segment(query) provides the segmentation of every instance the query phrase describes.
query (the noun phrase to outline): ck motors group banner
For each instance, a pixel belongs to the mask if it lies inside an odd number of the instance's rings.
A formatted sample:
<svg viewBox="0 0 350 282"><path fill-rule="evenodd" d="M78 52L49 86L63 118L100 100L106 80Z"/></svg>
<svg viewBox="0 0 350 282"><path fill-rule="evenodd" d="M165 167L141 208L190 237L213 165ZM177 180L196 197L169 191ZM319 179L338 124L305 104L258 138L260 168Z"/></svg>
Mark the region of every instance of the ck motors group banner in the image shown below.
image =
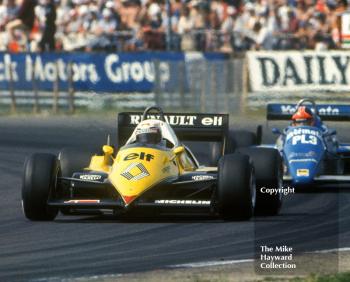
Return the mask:
<svg viewBox="0 0 350 282"><path fill-rule="evenodd" d="M321 91L350 91L350 52L334 51L321 52L313 51L297 51L277 52L253 51L247 53L248 64L251 90L254 92L263 92L272 91L279 92L302 91L308 91L312 90Z"/></svg>
<svg viewBox="0 0 350 282"><path fill-rule="evenodd" d="M177 62L183 61L187 63L190 56L184 53L163 53L141 52L137 53L39 53L24 53L18 54L0 53L0 89L8 90L12 79L14 89L21 90L33 90L34 83L39 90L52 91L54 82L58 81L60 90L68 90L69 73L71 72L73 85L76 91L112 92L153 92L155 80L159 79L163 89L167 90L172 89L176 89L177 76L184 74L179 74ZM223 54L213 53L204 54L199 53L200 57L204 60L222 60L226 58ZM156 78L155 61L159 62L159 71Z"/></svg>

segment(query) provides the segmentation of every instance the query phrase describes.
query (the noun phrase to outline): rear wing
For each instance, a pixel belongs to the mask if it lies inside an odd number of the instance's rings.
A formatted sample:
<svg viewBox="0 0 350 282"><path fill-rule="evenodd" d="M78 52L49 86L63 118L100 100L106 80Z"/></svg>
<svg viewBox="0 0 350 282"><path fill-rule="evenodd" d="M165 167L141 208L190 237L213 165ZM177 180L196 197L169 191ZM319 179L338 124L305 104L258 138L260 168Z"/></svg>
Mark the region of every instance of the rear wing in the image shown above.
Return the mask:
<svg viewBox="0 0 350 282"><path fill-rule="evenodd" d="M168 113L164 115L166 122L170 124L180 141L216 141L225 142L229 126L229 114L210 114L176 113ZM123 146L126 142L139 122L142 120L142 112L123 112L118 114L117 123L118 121L118 147ZM150 114L146 118L159 119L159 115Z"/></svg>
<svg viewBox="0 0 350 282"><path fill-rule="evenodd" d="M350 121L350 105L323 104L315 105L319 115L323 121ZM274 103L276 104L267 104L267 120L290 120L292 116L296 110L296 104L280 104Z"/></svg>

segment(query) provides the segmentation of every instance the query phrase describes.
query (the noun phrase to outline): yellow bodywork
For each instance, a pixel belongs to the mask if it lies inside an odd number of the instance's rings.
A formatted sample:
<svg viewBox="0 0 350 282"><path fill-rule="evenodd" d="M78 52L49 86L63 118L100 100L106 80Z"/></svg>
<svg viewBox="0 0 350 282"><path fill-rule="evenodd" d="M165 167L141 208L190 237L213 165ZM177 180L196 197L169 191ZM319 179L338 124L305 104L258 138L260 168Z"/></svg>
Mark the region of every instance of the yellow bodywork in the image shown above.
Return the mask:
<svg viewBox="0 0 350 282"><path fill-rule="evenodd" d="M103 146L104 155L100 156L93 156L88 169L90 170L106 172L109 180L117 191L122 197L126 205L130 204L134 200L148 190L164 180L175 178L186 171L192 171L196 169L194 164L183 147L178 147L171 150L165 150L148 147L131 147L120 150L114 160L112 156L113 152L109 146Z"/></svg>

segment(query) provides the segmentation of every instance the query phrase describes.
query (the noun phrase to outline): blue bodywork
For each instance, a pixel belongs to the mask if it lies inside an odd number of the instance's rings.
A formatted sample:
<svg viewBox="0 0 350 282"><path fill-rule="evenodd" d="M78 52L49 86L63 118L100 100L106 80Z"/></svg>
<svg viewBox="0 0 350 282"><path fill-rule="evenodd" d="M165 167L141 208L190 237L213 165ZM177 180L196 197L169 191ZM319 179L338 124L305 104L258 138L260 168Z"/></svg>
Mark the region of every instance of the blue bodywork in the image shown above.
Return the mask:
<svg viewBox="0 0 350 282"><path fill-rule="evenodd" d="M289 182L294 186L311 186L315 184L326 183L331 183L350 182L350 175L345 175L350 163L350 144L339 143L337 138L336 131L327 127L323 122L324 120L341 121L350 120L350 105L316 105L314 101L309 99L304 99L299 102L296 107L294 104L269 104L267 107L267 120L290 120L292 115L299 106L307 104L312 106L312 110L314 114L314 121L313 126L300 125L296 126L287 126L281 133L277 128L273 129L273 133L279 134L275 145L263 145L277 148L280 152L284 162L284 180Z"/></svg>
<svg viewBox="0 0 350 282"><path fill-rule="evenodd" d="M322 160L327 157L328 154L325 143L322 137L322 131L319 127L305 126L300 126L296 127L288 127L284 132L284 134L280 137L283 145L280 149L282 155L287 169L287 173L291 176L293 185L299 185L312 184L314 177L321 173L323 169Z"/></svg>

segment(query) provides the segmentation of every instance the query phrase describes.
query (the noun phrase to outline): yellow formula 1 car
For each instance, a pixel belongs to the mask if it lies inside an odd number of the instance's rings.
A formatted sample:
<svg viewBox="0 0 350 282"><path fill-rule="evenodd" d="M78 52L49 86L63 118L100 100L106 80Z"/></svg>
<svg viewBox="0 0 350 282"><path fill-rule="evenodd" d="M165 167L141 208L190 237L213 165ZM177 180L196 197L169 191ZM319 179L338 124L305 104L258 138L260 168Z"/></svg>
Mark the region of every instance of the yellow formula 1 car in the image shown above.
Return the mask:
<svg viewBox="0 0 350 282"><path fill-rule="evenodd" d="M175 212L203 212L221 216L227 219L250 219L255 212L267 214L277 214L281 205L281 194L268 195L261 192L261 187L281 188L282 183L282 164L278 150L267 148L235 148L235 137L230 134L227 114L164 114L159 107L149 107L142 113L119 113L118 118L118 142L116 149L108 144L103 146L101 154L93 154L64 148L58 156L50 154L35 154L29 157L25 164L22 189L22 198L24 214L29 220L54 220L59 210L64 214L94 211L111 211L116 214L138 211L141 213L145 210ZM189 148L178 140L220 142L222 156L215 167L201 166Z"/></svg>

